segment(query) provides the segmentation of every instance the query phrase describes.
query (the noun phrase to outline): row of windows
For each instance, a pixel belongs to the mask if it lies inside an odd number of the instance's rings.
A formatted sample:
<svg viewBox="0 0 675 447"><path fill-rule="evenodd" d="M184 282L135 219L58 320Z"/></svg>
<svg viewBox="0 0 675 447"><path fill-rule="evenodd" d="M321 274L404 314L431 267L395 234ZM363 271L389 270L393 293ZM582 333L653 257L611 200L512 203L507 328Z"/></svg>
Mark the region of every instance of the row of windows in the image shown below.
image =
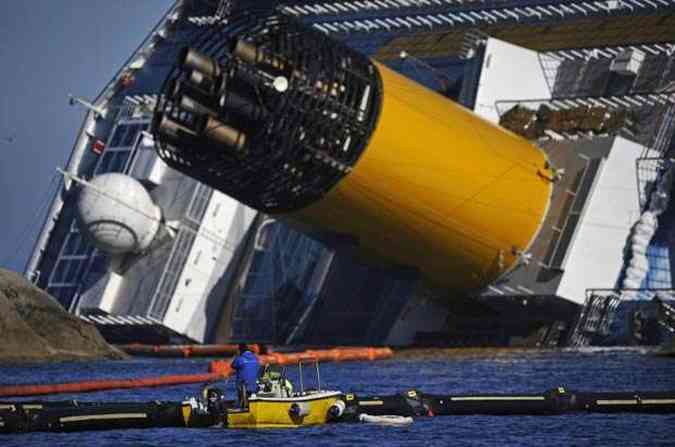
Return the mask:
<svg viewBox="0 0 675 447"><path fill-rule="evenodd" d="M663 246L651 244L647 250L647 254L649 265L649 269L642 286L648 288L664 288L668 289L672 287L672 281L670 261L670 251L668 246Z"/></svg>
<svg viewBox="0 0 675 447"><path fill-rule="evenodd" d="M79 231L75 224L73 224L64 244L62 252L50 279L50 285L59 284L77 284L80 276L85 272L94 252L94 248L92 244L87 241ZM96 253L90 271L102 270L104 273L107 268L107 259L105 255L101 253Z"/></svg>
<svg viewBox="0 0 675 447"><path fill-rule="evenodd" d="M177 286L178 280L183 270L195 238L195 232L188 228L181 228L177 237L169 260L166 265L166 268L156 292L155 300L150 311L151 316L158 319L163 319L166 313Z"/></svg>
<svg viewBox="0 0 675 447"><path fill-rule="evenodd" d="M123 173L128 163L133 150L133 146L137 141L139 133L147 129L149 125L146 123L137 123L133 124L121 124L115 127L107 149L104 153L95 171L95 175L114 172L119 173ZM125 148L120 150L115 148Z"/></svg>
<svg viewBox="0 0 675 447"><path fill-rule="evenodd" d="M195 188L190 207L187 213L187 217L200 224L209 204L212 193L212 189L204 184L198 183Z"/></svg>
<svg viewBox="0 0 675 447"><path fill-rule="evenodd" d="M53 272L47 291L59 301L64 307L69 308L73 295L80 285L83 285L82 290L86 290L103 276L107 272L108 264L108 257L102 253L95 253L93 260L89 257L63 258L59 260ZM80 277L86 273L86 277L84 281L80 281Z"/></svg>

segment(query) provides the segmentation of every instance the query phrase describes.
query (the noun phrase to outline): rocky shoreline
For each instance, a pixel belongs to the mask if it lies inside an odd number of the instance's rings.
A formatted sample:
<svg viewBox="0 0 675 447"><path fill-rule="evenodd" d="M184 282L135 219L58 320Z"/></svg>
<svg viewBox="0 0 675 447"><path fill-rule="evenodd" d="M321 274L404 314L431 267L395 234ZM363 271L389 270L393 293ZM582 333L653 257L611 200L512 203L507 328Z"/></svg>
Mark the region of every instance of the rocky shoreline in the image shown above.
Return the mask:
<svg viewBox="0 0 675 447"><path fill-rule="evenodd" d="M50 295L28 282L22 275L0 268L0 363L19 363L84 360L120 359L127 358L126 354L111 346L103 339L95 327L68 313Z"/></svg>

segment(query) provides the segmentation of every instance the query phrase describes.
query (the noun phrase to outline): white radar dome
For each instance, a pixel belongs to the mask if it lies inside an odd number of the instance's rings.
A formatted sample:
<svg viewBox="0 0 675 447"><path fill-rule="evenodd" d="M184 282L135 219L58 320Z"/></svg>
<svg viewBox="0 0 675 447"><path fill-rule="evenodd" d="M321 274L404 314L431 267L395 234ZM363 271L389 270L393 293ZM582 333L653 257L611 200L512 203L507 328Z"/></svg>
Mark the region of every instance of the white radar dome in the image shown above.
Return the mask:
<svg viewBox="0 0 675 447"><path fill-rule="evenodd" d="M78 212L78 218L81 230L94 244L98 248L109 253L118 254L143 251L150 246L161 225L161 210L153 201L149 193L143 185L135 179L126 175L115 173L109 173L97 176L84 186L80 193L77 206Z"/></svg>

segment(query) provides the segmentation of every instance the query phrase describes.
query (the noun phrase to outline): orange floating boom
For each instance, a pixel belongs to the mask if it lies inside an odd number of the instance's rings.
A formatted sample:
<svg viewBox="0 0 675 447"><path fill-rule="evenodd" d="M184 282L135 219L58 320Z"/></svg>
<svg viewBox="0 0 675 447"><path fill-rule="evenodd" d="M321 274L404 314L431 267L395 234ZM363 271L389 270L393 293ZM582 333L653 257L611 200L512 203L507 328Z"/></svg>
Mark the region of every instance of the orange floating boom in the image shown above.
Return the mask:
<svg viewBox="0 0 675 447"><path fill-rule="evenodd" d="M101 391L117 389L126 389L148 387L156 387L207 382L221 379L222 375L215 373L208 373L204 374L177 375L132 379L98 380L86 381L71 383L28 385L18 385L0 386L0 397L11 397L45 395L53 394L72 393L81 393Z"/></svg>
<svg viewBox="0 0 675 447"><path fill-rule="evenodd" d="M234 344L187 345L156 345L134 344L116 346L125 352L132 355L167 357L188 357L211 356L233 355L237 353L238 345ZM260 345L253 344L248 346L252 352L257 353L261 352Z"/></svg>
<svg viewBox="0 0 675 447"><path fill-rule="evenodd" d="M231 375L232 371L230 364L232 359L212 361L209 366L209 373L182 375L172 375L132 379L95 380L70 383L27 385L10 385L0 386L0 397L13 397L71 393L83 393L119 389L168 386L216 381ZM325 350L311 350L294 353L273 353L257 356L261 365L274 364L286 365L295 364L302 360L306 361L317 360L321 361L376 360L386 359L393 357L393 351L389 348L379 348L367 347L365 348L337 348Z"/></svg>
<svg viewBox="0 0 675 447"><path fill-rule="evenodd" d="M354 361L370 361L387 359L393 357L393 352L389 347L379 348L368 347L360 348L346 348L345 347L325 350L308 350L303 352L291 353L273 353L257 356L261 365L273 364L284 365L292 365L302 361L311 361L316 360L325 362ZM229 376L232 372L230 365L231 359L212 361L209 368L210 372L220 374L224 376Z"/></svg>

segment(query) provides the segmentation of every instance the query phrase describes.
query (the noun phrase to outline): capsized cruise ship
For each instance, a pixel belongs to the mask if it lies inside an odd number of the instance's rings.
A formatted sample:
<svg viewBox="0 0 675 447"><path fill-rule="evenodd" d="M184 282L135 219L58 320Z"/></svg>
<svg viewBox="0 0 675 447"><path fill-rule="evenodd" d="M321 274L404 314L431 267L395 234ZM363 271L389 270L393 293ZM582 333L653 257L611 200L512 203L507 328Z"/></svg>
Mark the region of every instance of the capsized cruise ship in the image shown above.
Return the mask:
<svg viewBox="0 0 675 447"><path fill-rule="evenodd" d="M667 1L266 1L177 1L95 100L73 99L87 110L61 185L48 212L25 273L71 311L96 324L110 341L123 342L217 342L250 341L284 344L367 344L469 346L554 346L610 339L657 340L660 328L646 336L654 297L665 302L672 300L670 188L675 81L675 3Z"/></svg>

